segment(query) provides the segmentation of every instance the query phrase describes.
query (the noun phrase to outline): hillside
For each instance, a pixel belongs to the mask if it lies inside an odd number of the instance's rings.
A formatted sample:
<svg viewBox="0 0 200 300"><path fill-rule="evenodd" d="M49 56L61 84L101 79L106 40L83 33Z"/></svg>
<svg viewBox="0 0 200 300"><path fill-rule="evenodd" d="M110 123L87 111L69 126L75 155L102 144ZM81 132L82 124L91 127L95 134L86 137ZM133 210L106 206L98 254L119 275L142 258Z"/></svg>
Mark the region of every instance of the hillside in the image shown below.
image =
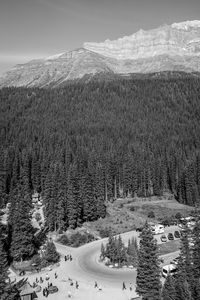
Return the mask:
<svg viewBox="0 0 200 300"><path fill-rule="evenodd" d="M0 91L1 149L2 183L1 188L1 205L5 205L8 200L12 202L13 192L22 181L30 191L42 192L46 206L47 221L53 230L56 226L68 226L75 227L85 221L92 221L105 215L105 202L119 197L134 196L145 197L154 195L159 197L167 190L171 192L181 204L194 205L199 203L200 183L200 126L199 122L200 110L200 77L186 75L181 78L179 74L167 75L163 74L135 79L91 80L87 83L81 83L71 84L62 89L41 89L5 88ZM60 212L52 217L51 211Z"/></svg>

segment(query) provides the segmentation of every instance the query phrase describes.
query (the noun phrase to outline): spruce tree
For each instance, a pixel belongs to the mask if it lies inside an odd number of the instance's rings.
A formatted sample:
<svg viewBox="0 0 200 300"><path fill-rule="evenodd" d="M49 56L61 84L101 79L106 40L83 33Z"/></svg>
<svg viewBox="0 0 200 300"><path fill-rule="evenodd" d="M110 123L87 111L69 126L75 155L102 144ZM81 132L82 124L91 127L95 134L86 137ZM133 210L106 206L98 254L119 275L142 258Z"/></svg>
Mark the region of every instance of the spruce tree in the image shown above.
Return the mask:
<svg viewBox="0 0 200 300"><path fill-rule="evenodd" d="M97 217L97 213L95 200L93 186L93 182L92 177L88 170L86 168L82 183L82 188L81 186L82 191L81 194L83 205L83 215L84 221L94 221Z"/></svg>
<svg viewBox="0 0 200 300"><path fill-rule="evenodd" d="M0 225L0 299L3 299L1 298L4 293L7 284L8 278L8 267L7 254L5 250L3 236L2 229Z"/></svg>
<svg viewBox="0 0 200 300"><path fill-rule="evenodd" d="M141 233L140 238L139 258L137 271L136 284L136 292L141 296L143 300L160 300L161 294L160 270L160 261L158 257L158 249L157 242L154 238L150 226L146 223Z"/></svg>
<svg viewBox="0 0 200 300"><path fill-rule="evenodd" d="M34 241L34 235L33 228L31 224L30 210L29 203L27 203L24 191L23 190L23 185L19 183L18 187L16 210L13 217L12 230L11 253L12 258L17 261L31 258L36 252L36 247Z"/></svg>
<svg viewBox="0 0 200 300"><path fill-rule="evenodd" d="M193 261L192 252L192 245L191 247L192 238L191 229L187 226L189 225L185 224L182 230L181 242L180 247L180 251L178 265L178 275L180 278L184 278L182 280L183 283L187 281L189 283L189 287L192 291L193 289L194 278L193 275L193 268L192 259Z"/></svg>
<svg viewBox="0 0 200 300"><path fill-rule="evenodd" d="M164 283L162 290L162 300L176 300L176 290L175 288L174 281L171 276L172 275L168 275Z"/></svg>
<svg viewBox="0 0 200 300"><path fill-rule="evenodd" d="M55 192L54 187L54 178L53 174L54 174L53 166L51 166L48 173L45 181L44 200L44 204L45 206L44 211L45 219L45 223L49 230L49 231L53 231L55 228L56 215L55 212L55 201L54 196Z"/></svg>
<svg viewBox="0 0 200 300"><path fill-rule="evenodd" d="M188 283L184 276L178 276L175 283L176 294L176 298L174 299L179 300L193 300L191 291L190 290L189 284Z"/></svg>
<svg viewBox="0 0 200 300"><path fill-rule="evenodd" d="M74 163L73 165L71 165L68 176L67 193L67 205L68 223L69 227L73 229L76 228L78 219L78 215L77 206L80 201L79 187L78 183L77 172L77 167Z"/></svg>
<svg viewBox="0 0 200 300"><path fill-rule="evenodd" d="M200 221L198 220L196 220L196 223L194 229L193 227L193 232L192 234L194 246L193 245L192 252L193 267L193 271L194 277L195 279L200 278Z"/></svg>
<svg viewBox="0 0 200 300"><path fill-rule="evenodd" d="M138 250L137 243L136 239L132 238L132 239L128 241L127 253L129 257L128 258L129 262L135 267L137 267L138 263Z"/></svg>
<svg viewBox="0 0 200 300"><path fill-rule="evenodd" d="M60 256L58 252L57 253L55 245L52 240L48 241L46 247L44 255L45 260L49 262L50 263L55 263L59 261Z"/></svg>
<svg viewBox="0 0 200 300"><path fill-rule="evenodd" d="M101 245L101 252L100 257L103 261L106 255L105 247L103 243Z"/></svg>

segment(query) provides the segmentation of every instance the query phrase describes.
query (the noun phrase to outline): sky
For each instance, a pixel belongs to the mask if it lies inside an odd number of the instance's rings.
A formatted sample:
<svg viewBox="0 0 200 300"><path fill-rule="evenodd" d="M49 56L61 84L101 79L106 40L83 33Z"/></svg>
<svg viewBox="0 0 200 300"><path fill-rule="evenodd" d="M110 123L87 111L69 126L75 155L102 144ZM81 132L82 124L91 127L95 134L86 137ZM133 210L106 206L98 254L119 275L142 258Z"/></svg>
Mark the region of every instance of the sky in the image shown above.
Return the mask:
<svg viewBox="0 0 200 300"><path fill-rule="evenodd" d="M113 40L126 35L130 35L141 29L148 30L164 24L171 24L175 22L180 22L188 20L200 20L200 0L0 0L0 75L17 64L27 62L33 59L41 58L75 49L81 47L84 42L102 42L107 39Z"/></svg>

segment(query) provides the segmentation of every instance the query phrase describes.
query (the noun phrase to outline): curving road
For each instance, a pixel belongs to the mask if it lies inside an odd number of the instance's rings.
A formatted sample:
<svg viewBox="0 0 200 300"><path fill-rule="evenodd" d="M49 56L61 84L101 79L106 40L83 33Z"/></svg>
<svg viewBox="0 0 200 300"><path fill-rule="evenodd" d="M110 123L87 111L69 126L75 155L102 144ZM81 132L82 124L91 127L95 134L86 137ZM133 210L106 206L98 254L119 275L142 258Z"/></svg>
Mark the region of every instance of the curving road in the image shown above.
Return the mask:
<svg viewBox="0 0 200 300"><path fill-rule="evenodd" d="M110 286L114 287L121 286L122 281L135 283L136 275L136 270L127 268L123 269L114 269L107 267L102 263L98 261L100 253L101 244L103 241L104 245L107 241L107 237L106 239L98 240L75 249L56 243L57 250L63 255L70 253L72 254L74 259L68 268L68 272L70 273L72 277L89 282L93 282L96 280L106 287ZM131 231L126 233L121 234L122 240L126 243L128 239L133 237L138 237L138 233L135 231ZM169 262L173 257L177 256L177 252L163 256L165 259L165 264ZM165 233L172 232L178 228L174 226L170 226L172 227L166 228ZM155 235L159 244L161 235Z"/></svg>

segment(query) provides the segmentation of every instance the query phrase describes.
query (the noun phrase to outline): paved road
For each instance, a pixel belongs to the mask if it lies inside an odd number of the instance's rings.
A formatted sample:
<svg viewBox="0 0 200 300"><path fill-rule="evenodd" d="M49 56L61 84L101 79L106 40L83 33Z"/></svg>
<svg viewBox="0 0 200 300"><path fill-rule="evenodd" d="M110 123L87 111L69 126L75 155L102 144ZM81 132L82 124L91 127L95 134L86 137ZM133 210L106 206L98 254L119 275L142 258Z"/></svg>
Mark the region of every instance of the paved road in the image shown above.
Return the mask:
<svg viewBox="0 0 200 300"><path fill-rule="evenodd" d="M135 283L136 275L136 270L127 268L123 269L113 269L106 267L102 262L101 264L98 260L100 253L101 242L106 243L108 239L103 239L85 245L76 249L73 249L56 243L57 250L64 255L67 253L71 252L74 258L74 260L70 266L68 270L74 278L87 280L91 282L96 280L101 282L102 285L116 287L120 285L121 286L122 281L131 282ZM133 237L138 237L138 233L134 231L131 231L120 235L125 243L129 240L128 239ZM165 264L168 264L170 260L178 255L178 251L174 253L163 256L165 260ZM165 229L165 233L172 232L178 228L176 226L172 226ZM155 237L158 241L158 243L161 243L160 238L161 235L156 235Z"/></svg>

